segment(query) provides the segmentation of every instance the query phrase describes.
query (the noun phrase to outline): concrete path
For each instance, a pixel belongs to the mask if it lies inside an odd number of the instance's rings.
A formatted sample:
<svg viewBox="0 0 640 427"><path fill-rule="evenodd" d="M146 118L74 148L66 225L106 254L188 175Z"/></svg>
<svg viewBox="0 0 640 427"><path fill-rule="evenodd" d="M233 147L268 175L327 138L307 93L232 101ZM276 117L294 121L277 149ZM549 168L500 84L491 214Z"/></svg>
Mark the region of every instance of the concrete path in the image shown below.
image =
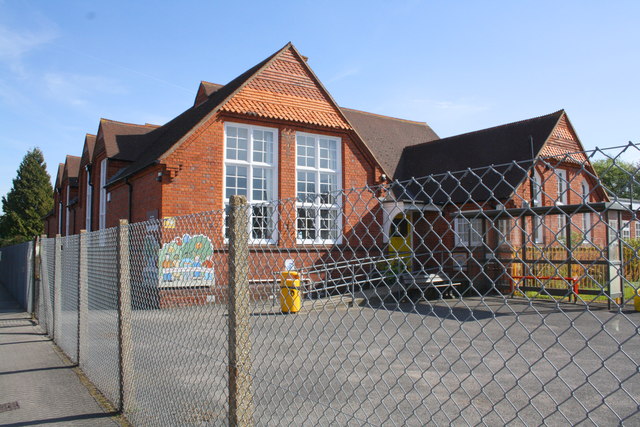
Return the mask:
<svg viewBox="0 0 640 427"><path fill-rule="evenodd" d="M69 426L118 426L119 422L115 414L106 412L97 402L80 380L72 365L62 356L52 342L35 323L31 321L29 314L23 311L1 284L0 286L0 426L60 425Z"/></svg>

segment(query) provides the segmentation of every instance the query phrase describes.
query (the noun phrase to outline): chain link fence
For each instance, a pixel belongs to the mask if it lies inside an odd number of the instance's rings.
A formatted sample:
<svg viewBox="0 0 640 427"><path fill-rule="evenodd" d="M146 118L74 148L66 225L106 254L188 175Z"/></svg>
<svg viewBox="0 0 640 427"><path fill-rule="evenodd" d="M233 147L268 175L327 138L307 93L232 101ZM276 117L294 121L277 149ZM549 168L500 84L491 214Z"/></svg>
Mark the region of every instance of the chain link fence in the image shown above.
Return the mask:
<svg viewBox="0 0 640 427"><path fill-rule="evenodd" d="M136 425L257 425L591 424L639 424L640 313L635 312L634 301L640 279L638 202L634 201L640 182L621 159L636 158L639 148L631 145L618 150L568 154L357 189L338 190L321 177L316 188L308 182L298 185L296 199L246 205L241 185L228 195L227 209L133 224L60 239L42 239L40 323L48 328L55 323L55 339L72 358L79 345L79 365L92 381ZM627 185L611 184L610 176L622 177ZM599 177L592 165L598 158L602 173Z"/></svg>
<svg viewBox="0 0 640 427"><path fill-rule="evenodd" d="M58 331L57 343L60 347L69 357L72 361L77 363L78 341L78 328L79 322L78 315L78 276L79 268L78 264L79 246L79 235L61 237L61 261L60 306L59 316L57 320L59 327Z"/></svg>

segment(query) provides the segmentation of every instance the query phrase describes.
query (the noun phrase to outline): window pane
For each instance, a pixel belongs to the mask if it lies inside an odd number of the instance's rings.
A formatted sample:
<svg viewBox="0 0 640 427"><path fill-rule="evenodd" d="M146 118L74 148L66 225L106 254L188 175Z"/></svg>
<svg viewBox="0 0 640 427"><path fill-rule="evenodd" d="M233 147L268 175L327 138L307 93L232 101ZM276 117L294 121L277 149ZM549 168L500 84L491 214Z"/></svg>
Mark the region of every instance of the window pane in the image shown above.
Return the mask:
<svg viewBox="0 0 640 427"><path fill-rule="evenodd" d="M273 213L273 207L268 205L261 204L252 206L252 239L258 239L267 240L272 238L274 228Z"/></svg>
<svg viewBox="0 0 640 427"><path fill-rule="evenodd" d="M320 138L319 141L319 159L320 163L319 168L326 169L337 170L337 144L336 140L330 139L324 139Z"/></svg>
<svg viewBox="0 0 640 427"><path fill-rule="evenodd" d="M227 147L226 158L230 160L238 160L247 161L248 136L248 132L246 128L240 128L231 126L227 126L226 131L227 129Z"/></svg>
<svg viewBox="0 0 640 427"><path fill-rule="evenodd" d="M247 168L243 166L236 166L230 165L226 167L226 199L233 195L247 195Z"/></svg>
<svg viewBox="0 0 640 427"><path fill-rule="evenodd" d="M298 171L297 176L297 193L298 201L304 203L314 203L316 196L315 173L311 172Z"/></svg>
<svg viewBox="0 0 640 427"><path fill-rule="evenodd" d="M320 238L324 240L337 240L338 234L338 211L334 209L320 209Z"/></svg>
<svg viewBox="0 0 640 427"><path fill-rule="evenodd" d="M564 215L558 215L558 231L556 237L559 239L565 239L566 237L567 217Z"/></svg>
<svg viewBox="0 0 640 427"><path fill-rule="evenodd" d="M312 208L297 208L297 238L303 240L313 240L316 238L315 221L315 210Z"/></svg>
<svg viewBox="0 0 640 427"><path fill-rule="evenodd" d="M320 203L325 204L334 204L336 200L336 192L337 188L336 179L336 175L334 174L320 173Z"/></svg>
<svg viewBox="0 0 640 427"><path fill-rule="evenodd" d="M508 243L510 242L510 238L511 230L510 220L506 219L499 219L498 224L499 237L498 239L501 244Z"/></svg>
<svg viewBox="0 0 640 427"><path fill-rule="evenodd" d="M468 219L464 218L456 218L455 221L454 226L456 245L459 246L467 246L469 243L469 237L470 223Z"/></svg>
<svg viewBox="0 0 640 427"><path fill-rule="evenodd" d="M253 161L256 162L271 164L273 163L273 133L269 131L257 130L253 130Z"/></svg>
<svg viewBox="0 0 640 427"><path fill-rule="evenodd" d="M315 141L313 137L299 136L296 137L297 143L297 165L305 167L316 167L315 160Z"/></svg>
<svg viewBox="0 0 640 427"><path fill-rule="evenodd" d="M558 202L563 204L567 202L567 191L566 170L557 170L557 184L558 198Z"/></svg>
<svg viewBox="0 0 640 427"><path fill-rule="evenodd" d="M272 174L272 170L263 168L253 168L253 182L252 201L268 201L273 200L272 187L273 189Z"/></svg>
<svg viewBox="0 0 640 427"><path fill-rule="evenodd" d="M542 184L542 180L540 176L537 172L534 173L533 188L533 194L534 206L541 206L542 204L542 193L543 189Z"/></svg>
<svg viewBox="0 0 640 427"><path fill-rule="evenodd" d="M537 243L543 243L544 239L544 228L542 218L537 216L533 216L534 238L534 242Z"/></svg>
<svg viewBox="0 0 640 427"><path fill-rule="evenodd" d="M226 204L225 203L224 226L224 234L225 238L229 238L230 236L230 205Z"/></svg>
<svg viewBox="0 0 640 427"><path fill-rule="evenodd" d="M475 218L470 221L471 231L471 246L480 246L483 241L483 235L482 237L483 229L482 231L483 219L481 218Z"/></svg>

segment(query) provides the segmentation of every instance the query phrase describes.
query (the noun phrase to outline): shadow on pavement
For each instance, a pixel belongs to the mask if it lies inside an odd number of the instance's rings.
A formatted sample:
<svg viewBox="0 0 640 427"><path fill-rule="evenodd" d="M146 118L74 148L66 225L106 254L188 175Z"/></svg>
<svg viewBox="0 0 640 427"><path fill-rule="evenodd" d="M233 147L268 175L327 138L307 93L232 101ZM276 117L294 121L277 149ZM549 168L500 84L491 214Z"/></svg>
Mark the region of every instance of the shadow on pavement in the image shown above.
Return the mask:
<svg viewBox="0 0 640 427"><path fill-rule="evenodd" d="M52 341L51 337L47 339L37 340L20 341L10 342L0 343L0 346L7 345L13 345L31 343L47 343Z"/></svg>
<svg viewBox="0 0 640 427"><path fill-rule="evenodd" d="M72 369L78 366L77 364L73 364L73 365L64 366L60 366L41 368L37 368L21 370L2 372L0 372L0 376L3 375L8 375L24 373L36 372L53 370L66 369Z"/></svg>
<svg viewBox="0 0 640 427"><path fill-rule="evenodd" d="M52 418L29 421L25 422L21 422L9 424L3 424L3 427L16 427L20 426L43 425L51 424L56 423L63 423L75 421L108 418L120 415L120 412L110 412L106 413L98 413L84 414L72 416L64 417Z"/></svg>
<svg viewBox="0 0 640 427"><path fill-rule="evenodd" d="M474 308L464 307L456 307L417 303L377 302L371 302L364 306L375 309L381 309L400 312L404 313L417 314L462 322L476 321L490 319L506 316L511 316L515 313L503 313Z"/></svg>

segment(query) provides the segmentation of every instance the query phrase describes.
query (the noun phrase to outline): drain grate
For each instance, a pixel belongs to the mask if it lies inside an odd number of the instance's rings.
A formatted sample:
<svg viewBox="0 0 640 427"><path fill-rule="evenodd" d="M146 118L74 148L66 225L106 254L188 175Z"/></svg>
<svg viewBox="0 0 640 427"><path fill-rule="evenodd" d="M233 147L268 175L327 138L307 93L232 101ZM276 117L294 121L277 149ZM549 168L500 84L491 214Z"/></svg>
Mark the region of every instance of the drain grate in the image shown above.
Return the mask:
<svg viewBox="0 0 640 427"><path fill-rule="evenodd" d="M0 404L0 413L1 413L13 410L19 409L19 405L17 401L13 401L15 402L12 402Z"/></svg>

